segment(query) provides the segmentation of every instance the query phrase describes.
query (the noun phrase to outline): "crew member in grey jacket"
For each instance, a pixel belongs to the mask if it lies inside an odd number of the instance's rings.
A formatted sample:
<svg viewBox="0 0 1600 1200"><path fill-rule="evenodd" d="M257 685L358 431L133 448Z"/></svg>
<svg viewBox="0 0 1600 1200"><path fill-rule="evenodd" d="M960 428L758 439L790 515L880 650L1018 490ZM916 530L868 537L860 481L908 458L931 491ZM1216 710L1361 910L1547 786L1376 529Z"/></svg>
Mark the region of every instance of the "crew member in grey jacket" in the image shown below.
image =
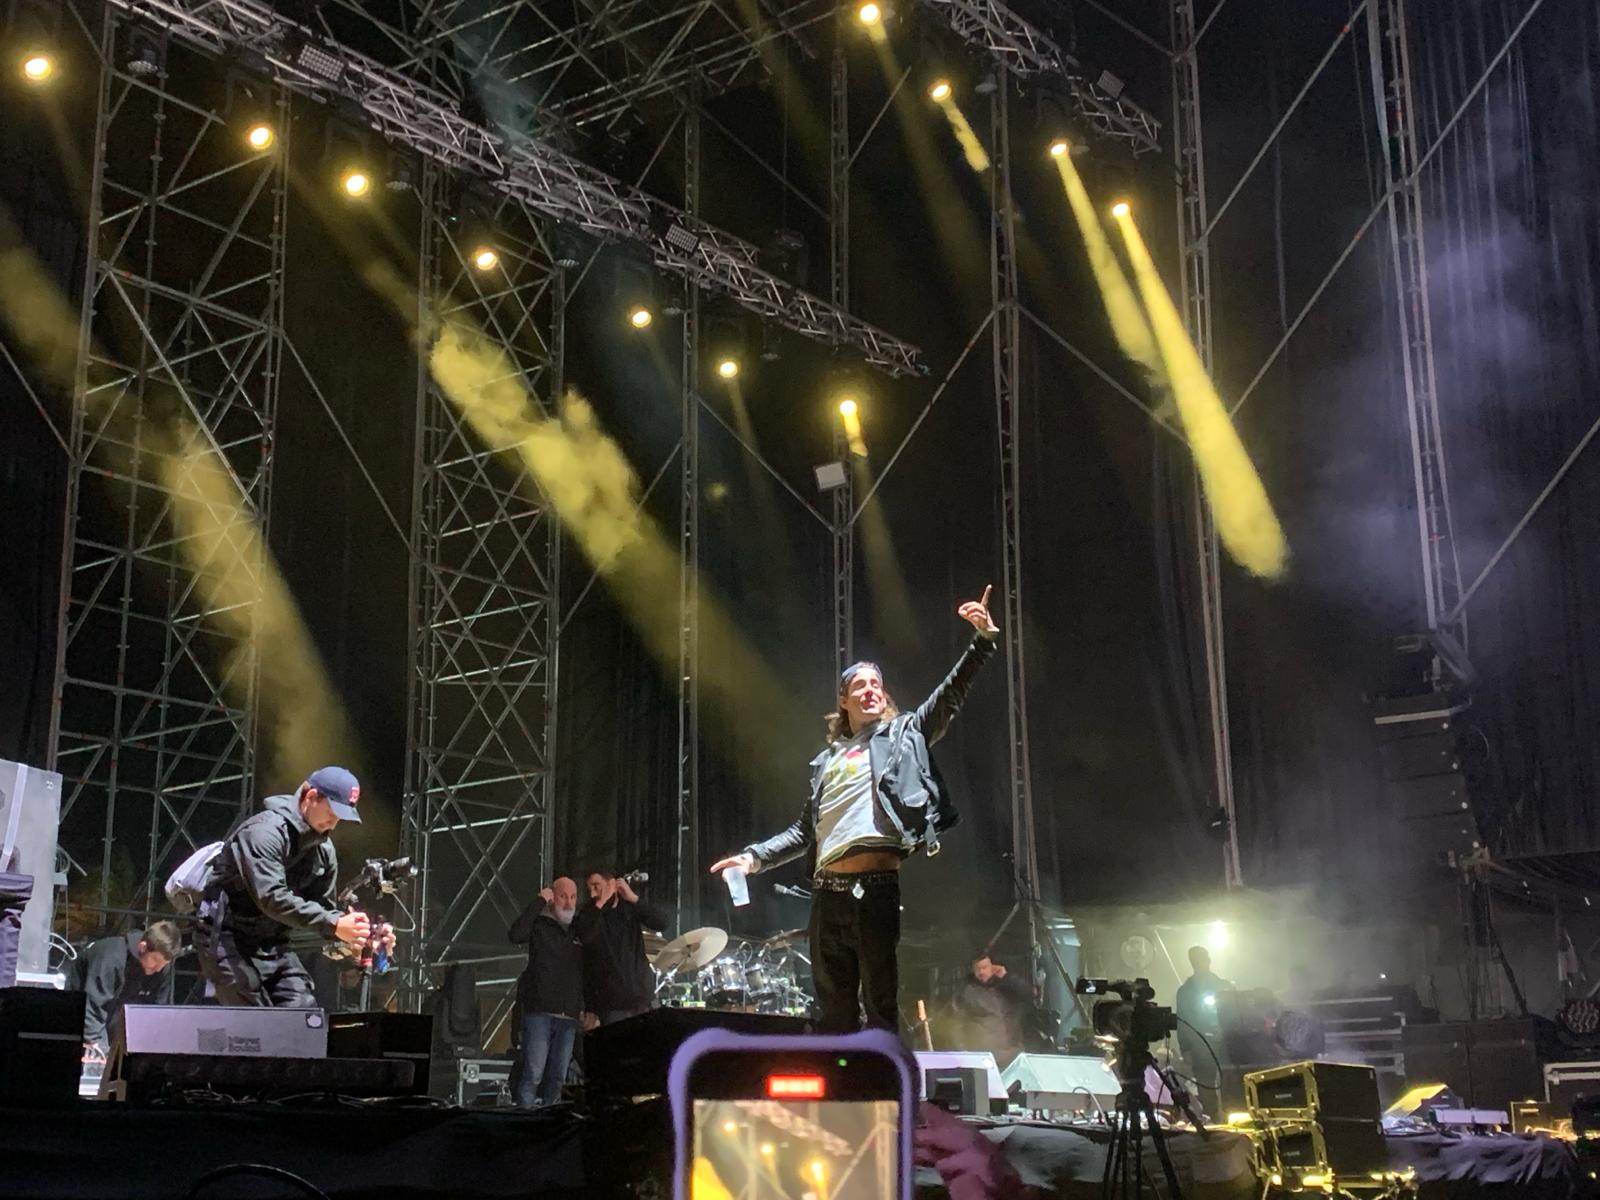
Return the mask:
<svg viewBox="0 0 1600 1200"><path fill-rule="evenodd" d="M712 865L712 874L736 866L751 874L815 851L810 929L813 980L825 1032L854 1032L864 1006L867 1025L899 1032L897 950L900 928L899 866L918 847L937 854L940 835L959 819L929 752L957 713L979 669L993 652L998 629L987 610L991 589L986 587L981 600L961 604L957 614L976 628L977 634L950 674L916 710L901 714L886 689L877 664L856 662L840 676L837 712L828 716L828 746L812 760L811 786L801 816L783 832Z"/></svg>

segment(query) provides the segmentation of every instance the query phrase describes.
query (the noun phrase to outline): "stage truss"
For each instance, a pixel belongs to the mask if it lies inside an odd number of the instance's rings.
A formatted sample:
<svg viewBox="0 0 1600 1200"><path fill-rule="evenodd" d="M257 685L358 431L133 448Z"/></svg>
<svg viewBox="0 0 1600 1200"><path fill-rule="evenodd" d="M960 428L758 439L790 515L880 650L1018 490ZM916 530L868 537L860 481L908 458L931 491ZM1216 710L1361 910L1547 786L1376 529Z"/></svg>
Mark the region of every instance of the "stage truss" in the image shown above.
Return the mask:
<svg viewBox="0 0 1600 1200"><path fill-rule="evenodd" d="M430 968L446 963L505 957L505 930L549 875L560 557L558 522L518 454L506 447L485 445L419 360L411 533L411 684L401 851L419 863L412 986L420 999ZM564 273L552 264L537 217L508 199L491 215L499 261L494 272L479 271L471 260L482 234L454 221L456 206L441 172L429 168L422 181L418 327L429 332L449 325L504 355L509 375L545 413L553 412L561 391ZM511 993L504 985L493 992L492 1023L504 1017Z"/></svg>
<svg viewBox="0 0 1600 1200"><path fill-rule="evenodd" d="M510 354L544 403L559 392L566 272L552 267L543 239L557 223L645 246L658 267L684 277L691 298L683 336L684 411L679 532L683 554L678 893L692 912L695 886L681 877L696 841L696 641L698 291L726 293L759 315L899 373L923 369L917 349L849 315L849 104L843 53L832 51L830 210L830 298L808 297L764 271L753 247L697 220L696 168L680 208L596 172L559 147L562 138L624 125L637 105L670 102L694 112L698 98L750 80L772 52L818 54L833 7L766 0L752 24L747 5L623 2L604 9L511 2L488 12L456 3L324 4L317 30L296 26L257 0L115 0L107 23L77 409L69 437L72 456L59 695L52 730L55 764L68 777L67 828L91 811L101 828L98 906L109 911L112 846L141 846L131 907L148 911L176 850L213 836L255 798L256 662L219 652L215 618L195 592L170 526L171 495L149 468L146 424L154 400L184 412L232 479L253 528L265 529L281 326L285 186L281 155L243 160L222 118L173 96L168 76L134 77L120 67L118 10L163 28L191 48L239 55L277 80L280 113L290 91L354 107L389 144L424 158L423 319L468 318ZM488 948L549 865L559 555L555 525L531 488L470 437L423 374L412 524L414 669L403 846L425 861L424 965L465 960ZM1009 677L1012 813L1025 887L1036 894L1022 628L1024 546L1019 508L1017 340L1023 323L1012 263L1005 102L997 98L992 347L1005 544L1003 602ZM924 0L925 6L1020 84L1062 87L1091 126L1137 151L1159 146L1160 124L999 3ZM1400 305L1430 623L1455 633L1460 610L1426 306ZM1210 353L1209 230L1199 99L1199 26L1192 0L1172 0L1170 33L1185 316L1205 358ZM1401 294L1427 296L1402 0L1373 0L1395 144L1386 202ZM466 249L441 217L442 172L475 177L497 190L496 234L510 282L491 288L465 266ZM1199 534L1217 797L1232 816L1221 589L1215 534L1202 517ZM852 654L853 525L863 505L848 486L833 494L834 644L841 664ZM539 92L546 124L507 135L508 112L463 115L466 80L482 75ZM159 113L155 145L133 150L110 131ZM118 661L95 662L82 652L91 629L115 628ZM695 167L699 125L683 125L683 161ZM261 570L246 568L245 610L261 598ZM360 53L338 42L359 19L368 35ZM1229 843L1224 878L1241 883L1236 840ZM331 57L319 74L303 53L309 43ZM168 228L207 269L192 272Z"/></svg>
<svg viewBox="0 0 1600 1200"><path fill-rule="evenodd" d="M258 649L237 631L257 627L267 568L261 557L272 477L276 393L281 355L286 182L283 156L240 156L236 132L216 113L185 99L169 83L196 64L188 53L161 54L159 75L136 76L123 68L126 29L108 14L99 41L108 68L101 77L88 214L89 248L72 421L56 697L51 722L51 765L65 776L62 845L93 881L82 907L107 919L161 904L165 873L189 848L220 836L254 798ZM187 483L161 468L184 441L225 480L232 497L203 531L174 521L174 508ZM214 593L199 588L192 566L199 559L220 575ZM287 97L278 92L273 103L281 116ZM116 882L131 867L129 887Z"/></svg>

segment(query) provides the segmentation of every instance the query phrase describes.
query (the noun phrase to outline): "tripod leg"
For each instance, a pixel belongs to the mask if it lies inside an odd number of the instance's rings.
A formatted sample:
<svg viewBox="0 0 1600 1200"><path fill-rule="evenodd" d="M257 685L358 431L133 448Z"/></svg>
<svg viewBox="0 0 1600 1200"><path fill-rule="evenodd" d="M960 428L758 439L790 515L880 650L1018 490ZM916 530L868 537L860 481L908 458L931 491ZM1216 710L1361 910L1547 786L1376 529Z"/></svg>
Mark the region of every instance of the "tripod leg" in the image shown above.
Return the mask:
<svg viewBox="0 0 1600 1200"><path fill-rule="evenodd" d="M1182 1194L1177 1178L1174 1166L1168 1150L1163 1132L1157 1123L1153 1107L1147 1097L1143 1106L1150 1130L1152 1142L1164 1174L1168 1189L1168 1200L1182 1200Z"/></svg>

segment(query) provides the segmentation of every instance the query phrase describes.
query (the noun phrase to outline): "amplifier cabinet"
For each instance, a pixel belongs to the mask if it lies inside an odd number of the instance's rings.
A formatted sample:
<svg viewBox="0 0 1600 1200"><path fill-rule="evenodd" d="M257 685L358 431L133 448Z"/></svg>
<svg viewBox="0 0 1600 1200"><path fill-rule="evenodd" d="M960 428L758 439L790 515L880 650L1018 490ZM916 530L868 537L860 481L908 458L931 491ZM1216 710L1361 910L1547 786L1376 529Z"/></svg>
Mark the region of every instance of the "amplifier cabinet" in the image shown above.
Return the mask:
<svg viewBox="0 0 1600 1200"><path fill-rule="evenodd" d="M1249 1073L1244 1076L1246 1107L1258 1117L1320 1121L1342 1119L1378 1122L1380 1109L1375 1070L1371 1066L1313 1061L1304 1061Z"/></svg>

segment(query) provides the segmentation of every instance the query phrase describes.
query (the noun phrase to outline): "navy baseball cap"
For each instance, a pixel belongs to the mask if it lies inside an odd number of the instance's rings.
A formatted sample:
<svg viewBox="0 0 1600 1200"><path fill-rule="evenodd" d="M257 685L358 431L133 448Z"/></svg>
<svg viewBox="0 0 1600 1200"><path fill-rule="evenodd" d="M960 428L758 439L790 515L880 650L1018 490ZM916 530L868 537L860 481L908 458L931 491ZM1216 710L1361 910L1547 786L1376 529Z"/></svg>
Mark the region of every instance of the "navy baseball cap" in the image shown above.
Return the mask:
<svg viewBox="0 0 1600 1200"><path fill-rule="evenodd" d="M339 818L359 823L361 819L357 809L360 792L360 786L354 774L342 767L328 766L317 770L306 779L306 787L314 789L328 802L331 809Z"/></svg>

